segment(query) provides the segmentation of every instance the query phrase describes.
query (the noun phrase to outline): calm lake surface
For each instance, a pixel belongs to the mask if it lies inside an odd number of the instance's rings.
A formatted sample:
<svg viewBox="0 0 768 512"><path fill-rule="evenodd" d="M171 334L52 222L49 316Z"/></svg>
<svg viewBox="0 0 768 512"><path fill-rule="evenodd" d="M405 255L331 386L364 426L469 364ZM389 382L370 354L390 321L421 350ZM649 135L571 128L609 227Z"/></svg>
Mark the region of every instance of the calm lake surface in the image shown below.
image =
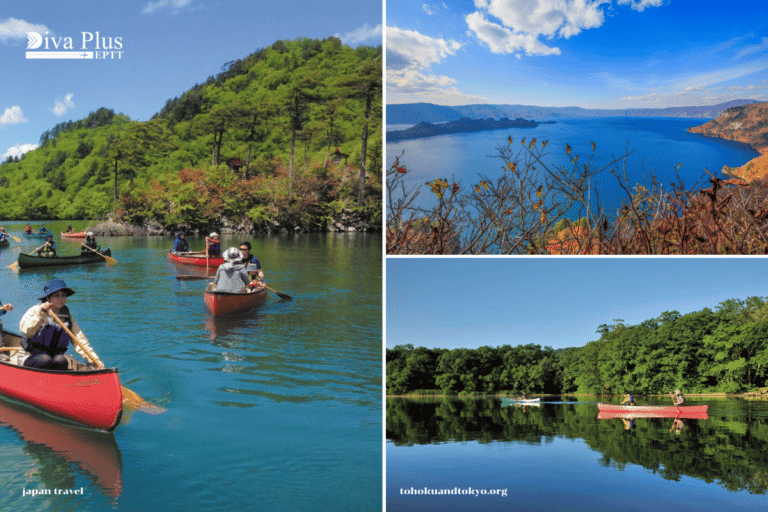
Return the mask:
<svg viewBox="0 0 768 512"><path fill-rule="evenodd" d="M625 118L560 119L554 124L542 124L535 128L520 128L448 135L390 143L386 145L388 167L399 155L401 164L411 171L409 178L410 184L419 185L437 178L444 178L450 181L461 181L465 186L478 183L482 174L494 180L502 174L502 161L495 157L498 145L506 145L508 135L513 138L513 148L518 149L523 138L529 141L535 137L539 144L548 139L545 162L549 165L571 167L565 149L566 143L572 147L572 155L580 155L579 164L587 163L592 155L591 142L597 144L592 163L599 169L627 151L635 151L628 157L626 171L631 185L645 182L653 171L664 186L676 180L675 167L680 163L679 173L687 188L692 188L705 173L705 168L713 174L723 177L720 173L723 166L738 167L759 155L747 145L685 132L687 128L704 124L709 119L652 118ZM600 194L600 202L611 212L615 212L626 195L618 184L617 179L607 170L597 176L596 185ZM434 197L425 186L417 201L420 206L433 205ZM387 130L407 128L411 125L388 125Z"/></svg>
<svg viewBox="0 0 768 512"><path fill-rule="evenodd" d="M386 445L387 511L451 510L632 511L754 511L768 508L768 401L749 401L738 399L689 399L689 405L709 404L708 419L685 420L683 425L673 425L673 418L640 418L631 423L621 419L598 419L596 401L571 401L557 397L546 397L539 407L509 405L498 398L386 398ZM453 494L426 494L424 490L444 490ZM646 399L640 403L667 404L664 400Z"/></svg>
<svg viewBox="0 0 768 512"><path fill-rule="evenodd" d="M0 510L129 510L382 510L382 279L380 234L316 234L251 238L270 287L294 298L283 302L272 292L264 305L249 313L213 320L202 301L206 281L178 281L174 276L205 271L169 263L164 252L172 246L172 237L98 237L101 248L110 247L118 264L50 270L11 270L5 267L41 243L22 239L23 222L0 223L23 242L0 250L0 299L16 308L0 318L6 329L18 332L18 324L25 311L36 303L46 280L60 277L77 292L67 302L86 336L107 366L119 367L121 382L150 402L168 408L164 414L152 415L137 411L126 417L112 435L74 426L0 398ZM66 222L46 223L55 234L59 255L79 253L79 243L59 239ZM242 237L223 236L223 247L240 244ZM202 238L189 237L192 250L203 249ZM84 494L56 495L56 490L82 490ZM30 491L51 491L51 495L22 495ZM86 226L86 222L72 222L76 231Z"/></svg>

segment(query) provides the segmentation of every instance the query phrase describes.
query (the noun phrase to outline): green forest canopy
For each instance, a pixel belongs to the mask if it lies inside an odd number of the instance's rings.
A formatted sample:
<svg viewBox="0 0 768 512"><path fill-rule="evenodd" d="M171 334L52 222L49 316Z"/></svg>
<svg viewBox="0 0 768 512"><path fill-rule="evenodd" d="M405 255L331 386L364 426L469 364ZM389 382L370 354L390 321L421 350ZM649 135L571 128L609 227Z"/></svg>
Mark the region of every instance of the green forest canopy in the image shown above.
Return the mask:
<svg viewBox="0 0 768 512"><path fill-rule="evenodd" d="M139 222L152 219L171 226L181 223L196 227L214 223L220 215L230 218L247 217L256 225L266 228L279 224L312 228L328 221L328 216L343 208L355 208L380 217L382 153L382 48L344 46L339 39L332 37L322 40L302 38L291 41L279 41L244 58L225 64L222 72L169 101L149 122L138 122L104 107L79 121L62 123L40 135L40 147L19 157L9 157L0 167L0 219L97 219L115 211L125 220Z"/></svg>
<svg viewBox="0 0 768 512"><path fill-rule="evenodd" d="M625 325L621 320L610 326L601 324L597 330L601 338L582 347L557 350L533 344L472 349L430 349L402 344L386 351L387 394L396 395L423 390L438 390L445 394L514 392L549 393L668 393L678 387L685 392L745 392L768 386L768 304L764 298L750 297L745 300L731 299L720 303L713 311L708 308L683 315L676 311L664 312L658 317L635 325Z"/></svg>

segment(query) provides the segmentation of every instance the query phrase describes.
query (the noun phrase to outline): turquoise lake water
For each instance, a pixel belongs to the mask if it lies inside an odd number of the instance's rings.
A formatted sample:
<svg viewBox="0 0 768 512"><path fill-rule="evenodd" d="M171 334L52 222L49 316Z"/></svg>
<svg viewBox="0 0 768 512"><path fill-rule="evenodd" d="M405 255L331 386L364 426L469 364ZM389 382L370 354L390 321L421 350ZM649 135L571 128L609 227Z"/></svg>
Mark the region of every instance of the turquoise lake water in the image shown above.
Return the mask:
<svg viewBox="0 0 768 512"><path fill-rule="evenodd" d="M596 402L547 397L539 407L507 405L498 398L388 398L386 416L387 511L465 510L590 511L764 511L768 502L768 401L689 398L689 405L709 404L708 419L689 419L676 424L674 418L598 419ZM668 403L645 398L641 403Z"/></svg>
<svg viewBox="0 0 768 512"><path fill-rule="evenodd" d="M501 174L502 161L495 157L498 145L506 145L508 136L513 138L513 149L522 148L520 143L524 137L528 142L535 137L539 143L548 140L547 157L543 160L549 165L570 167L565 149L566 143L572 147L572 156L579 155L579 164L585 164L592 156L591 142L597 145L592 163L600 169L628 151L635 151L627 159L626 171L631 185L647 183L652 171L664 186L677 181L675 167L680 163L679 174L687 188L691 188L705 175L705 169L718 177L723 166L738 167L759 155L746 144L687 133L687 128L704 124L708 119L654 118L600 118L596 119L566 119L532 128L521 128L439 136L386 144L388 168L398 156L401 164L411 171L408 178L410 184L419 185L437 178L444 178L450 181L461 181L465 185L478 183L480 173L494 180ZM626 197L616 178L605 170L595 178L601 204L610 212L614 212ZM421 206L428 206L435 198L425 186L416 202ZM404 129L408 125L389 125L387 129ZM618 171L624 172L623 164Z"/></svg>
<svg viewBox="0 0 768 512"><path fill-rule="evenodd" d="M250 238L271 287L294 298L283 302L272 292L264 305L251 312L217 320L208 314L203 301L204 281L177 281L174 276L202 271L169 263L164 252L171 247L172 237L98 237L101 248L110 247L118 264L52 270L9 270L21 250L29 252L40 243L24 240L0 251L0 300L16 307L0 319L7 330L18 331L18 322L51 278L62 278L76 291L67 304L102 361L119 369L121 382L150 402L168 408L164 414L151 415L138 411L126 417L112 435L73 426L0 398L0 510L126 510L381 510L382 496L382 279L380 234L311 234ZM79 253L79 243L56 238L59 255ZM20 237L24 222L0 222L11 234ZM238 245L242 237L223 236L223 246ZM203 239L189 237L191 249L203 249ZM46 223L57 234L67 223ZM82 494L55 494L56 490L82 490ZM86 226L86 222L72 222L76 231ZM30 495L31 490L52 494Z"/></svg>

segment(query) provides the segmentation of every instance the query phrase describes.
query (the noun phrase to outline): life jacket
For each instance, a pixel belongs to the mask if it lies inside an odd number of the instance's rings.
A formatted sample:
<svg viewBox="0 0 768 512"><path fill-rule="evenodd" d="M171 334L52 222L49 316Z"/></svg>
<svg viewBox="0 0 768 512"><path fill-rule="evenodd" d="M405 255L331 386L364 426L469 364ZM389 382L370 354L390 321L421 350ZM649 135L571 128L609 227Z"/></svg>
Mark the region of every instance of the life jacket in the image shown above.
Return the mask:
<svg viewBox="0 0 768 512"><path fill-rule="evenodd" d="M22 347L33 356L43 353L46 353L52 356L66 353L71 339L68 333L59 324L50 324L46 322L41 329L33 336L29 338L23 338L21 342ZM67 327L71 330L72 324L68 309L65 305L57 315Z"/></svg>
<svg viewBox="0 0 768 512"><path fill-rule="evenodd" d="M220 242L211 242L213 241L209 242L208 251L209 255L217 255L217 256L221 255L221 246Z"/></svg>
<svg viewBox="0 0 768 512"><path fill-rule="evenodd" d="M40 256L49 257L56 256L55 243L51 243L50 245L46 245L41 249Z"/></svg>

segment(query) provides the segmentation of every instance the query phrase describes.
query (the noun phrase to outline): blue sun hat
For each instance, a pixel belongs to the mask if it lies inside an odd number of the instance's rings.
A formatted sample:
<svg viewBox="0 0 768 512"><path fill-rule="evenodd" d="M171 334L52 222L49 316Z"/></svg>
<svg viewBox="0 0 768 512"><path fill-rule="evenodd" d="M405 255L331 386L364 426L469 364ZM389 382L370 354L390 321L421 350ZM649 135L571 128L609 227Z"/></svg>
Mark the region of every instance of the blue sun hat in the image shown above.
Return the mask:
<svg viewBox="0 0 768 512"><path fill-rule="evenodd" d="M58 279L53 279L46 283L43 290L45 294L38 300L43 300L55 293L61 290L65 292L67 296L71 296L75 293L72 289L68 288L64 280Z"/></svg>

